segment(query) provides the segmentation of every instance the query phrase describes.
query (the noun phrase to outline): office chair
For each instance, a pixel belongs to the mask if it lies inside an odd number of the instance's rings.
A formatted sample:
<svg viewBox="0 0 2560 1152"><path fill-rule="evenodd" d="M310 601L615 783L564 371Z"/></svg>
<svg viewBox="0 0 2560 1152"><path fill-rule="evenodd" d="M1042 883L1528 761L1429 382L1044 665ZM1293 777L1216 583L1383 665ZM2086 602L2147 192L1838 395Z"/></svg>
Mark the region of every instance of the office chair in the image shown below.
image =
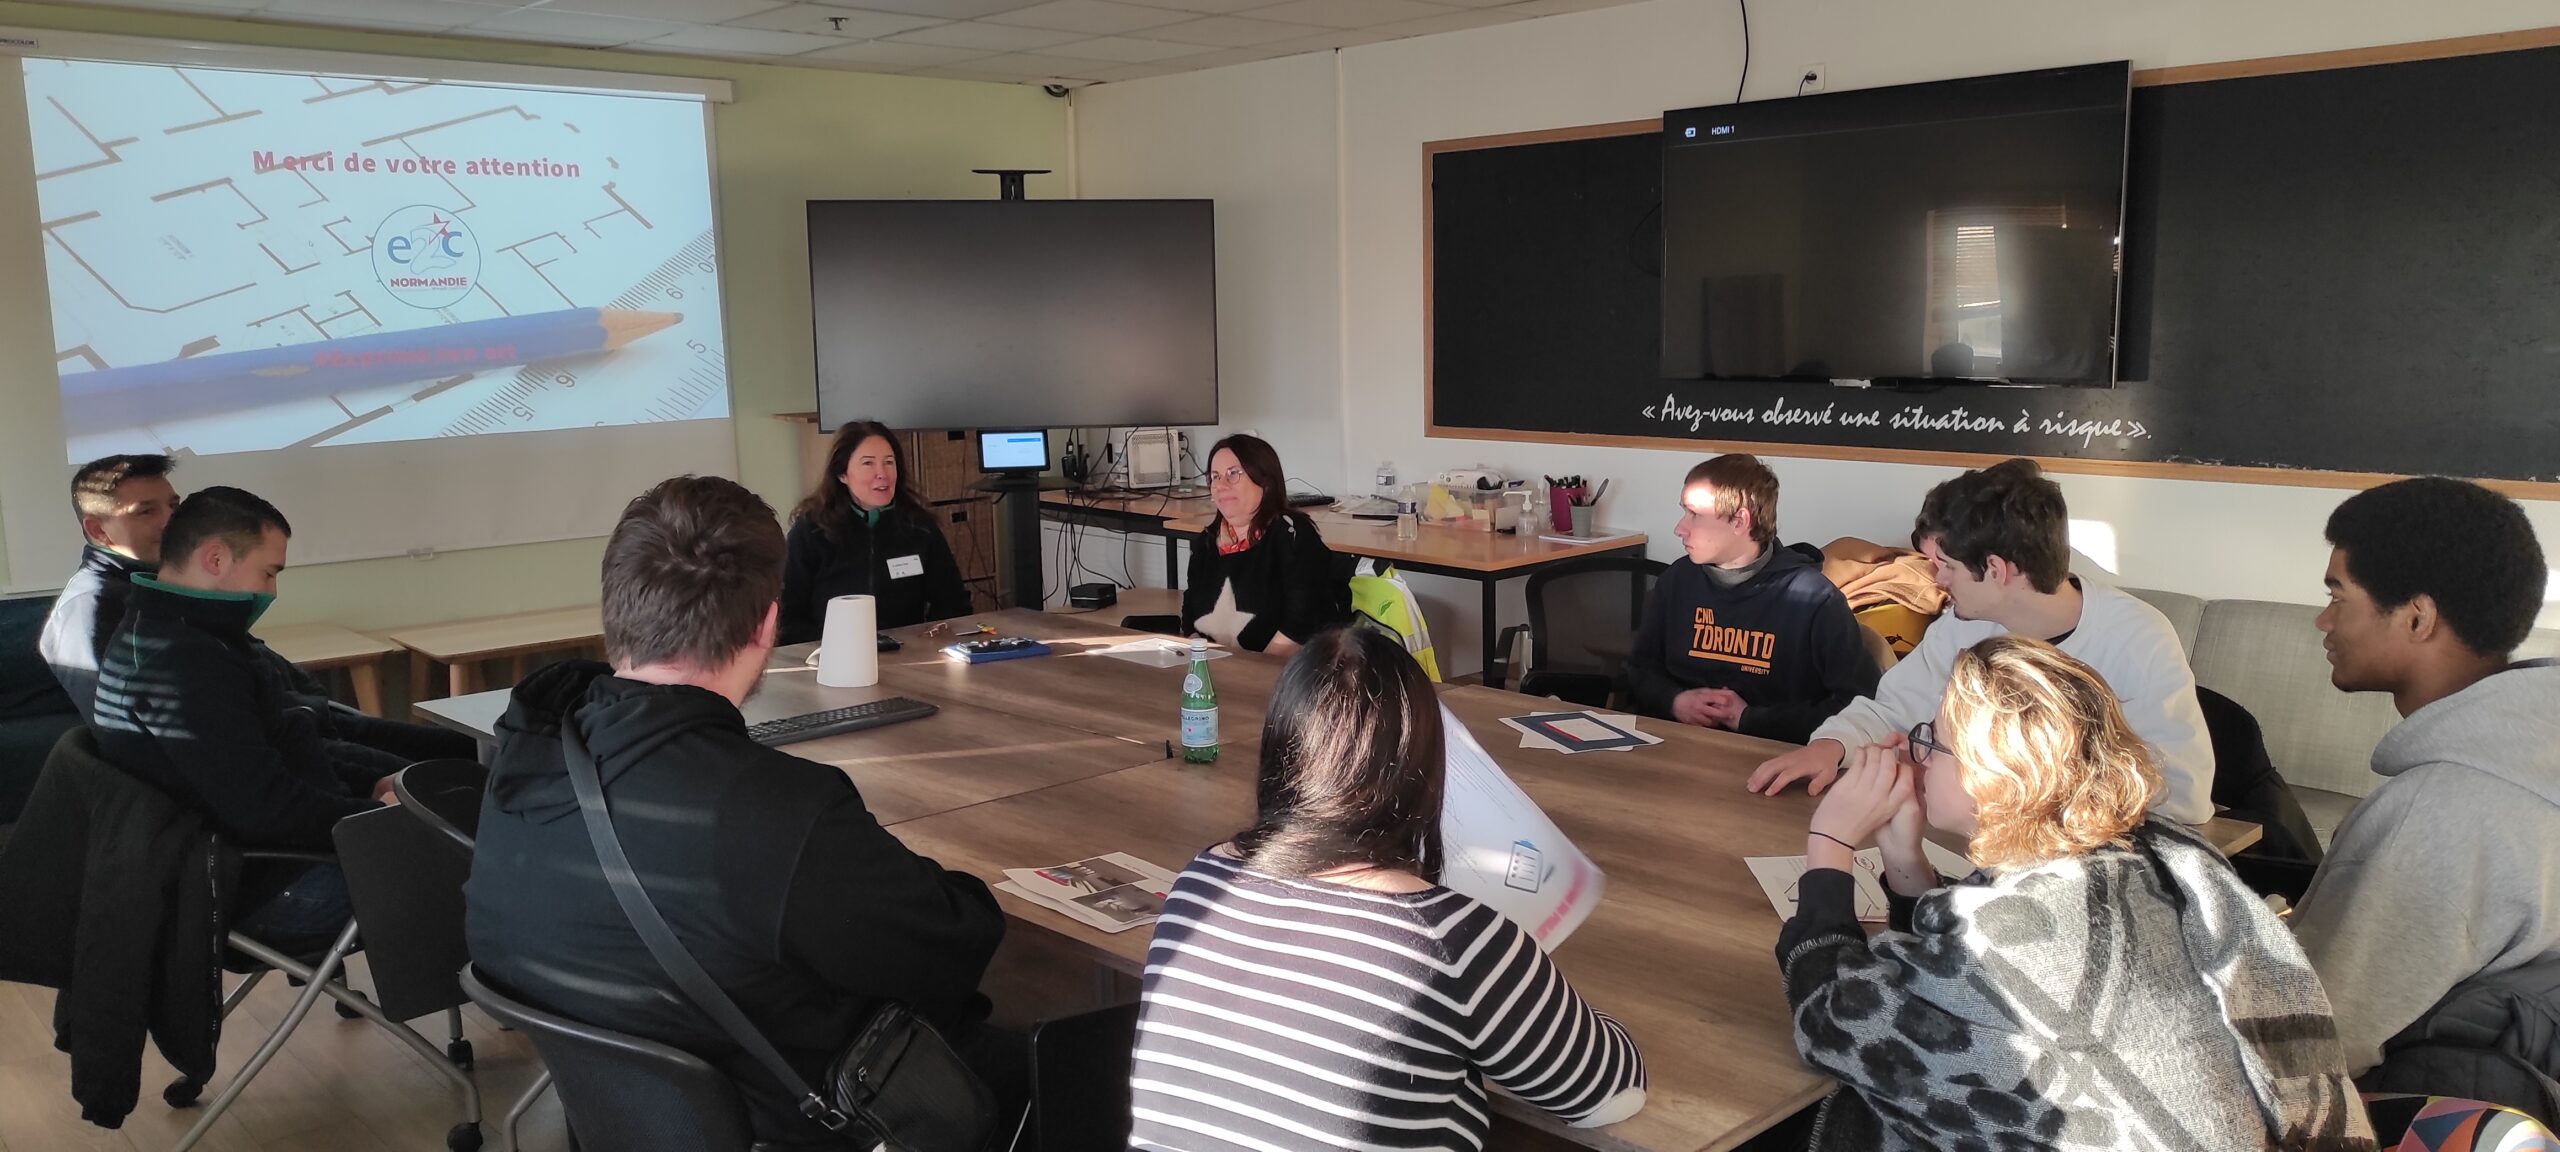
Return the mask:
<svg viewBox="0 0 2560 1152"><path fill-rule="evenodd" d="M394 776L393 788L400 803L469 852L476 837L482 797L487 787L488 768L471 760L443 759L414 763Z"/></svg>
<svg viewBox="0 0 2560 1152"><path fill-rule="evenodd" d="M491 1016L531 1038L555 1082L574 1139L580 1147L625 1152L753 1152L757 1147L744 1102L728 1078L700 1058L661 1044L557 1016L522 1003L493 988L475 967L465 966L458 980L470 999Z"/></svg>
<svg viewBox="0 0 2560 1152"><path fill-rule="evenodd" d="M1527 671L1518 680L1518 692L1534 696L1554 696L1586 707L1607 707L1621 683L1623 666L1652 588L1667 564L1633 556L1597 556L1561 563L1532 574L1525 584L1531 654ZM1524 628L1517 626L1504 631L1499 649L1507 654Z"/></svg>
<svg viewBox="0 0 2560 1152"><path fill-rule="evenodd" d="M1039 1152L1116 1152L1127 1147L1132 1124L1130 1083L1139 1004L1131 1003L1041 1022L1031 1033L1032 1118Z"/></svg>

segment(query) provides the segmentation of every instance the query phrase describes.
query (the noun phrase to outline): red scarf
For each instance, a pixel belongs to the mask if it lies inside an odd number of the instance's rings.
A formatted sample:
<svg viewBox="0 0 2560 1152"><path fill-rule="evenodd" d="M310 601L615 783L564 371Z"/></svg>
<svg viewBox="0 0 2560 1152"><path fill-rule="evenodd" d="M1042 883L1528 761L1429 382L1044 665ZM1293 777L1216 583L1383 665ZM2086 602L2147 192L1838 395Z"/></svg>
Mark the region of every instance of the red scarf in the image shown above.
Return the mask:
<svg viewBox="0 0 2560 1152"><path fill-rule="evenodd" d="M1235 537L1222 517L1219 522L1218 547L1220 555L1231 555L1250 550L1259 540L1261 533L1257 530L1250 531L1240 539Z"/></svg>

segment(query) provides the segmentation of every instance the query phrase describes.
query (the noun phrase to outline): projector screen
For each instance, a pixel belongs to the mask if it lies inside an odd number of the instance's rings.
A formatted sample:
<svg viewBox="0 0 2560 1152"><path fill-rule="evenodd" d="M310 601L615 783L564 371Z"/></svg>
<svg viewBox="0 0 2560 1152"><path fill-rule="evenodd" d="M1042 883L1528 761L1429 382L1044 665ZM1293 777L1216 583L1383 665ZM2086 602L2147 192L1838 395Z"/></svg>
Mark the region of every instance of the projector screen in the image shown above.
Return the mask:
<svg viewBox="0 0 2560 1152"><path fill-rule="evenodd" d="M609 89L582 73L578 84L430 78L457 65L408 60L382 71L46 56L42 33L20 60L20 140L0 139L0 201L32 194L54 365L48 378L0 385L7 412L9 586L55 585L79 543L62 495L72 465L115 452L178 455L181 491L226 482L259 491L294 519L296 563L603 534L628 497L667 474L734 472L706 95ZM53 463L49 485L23 459L31 444Z"/></svg>

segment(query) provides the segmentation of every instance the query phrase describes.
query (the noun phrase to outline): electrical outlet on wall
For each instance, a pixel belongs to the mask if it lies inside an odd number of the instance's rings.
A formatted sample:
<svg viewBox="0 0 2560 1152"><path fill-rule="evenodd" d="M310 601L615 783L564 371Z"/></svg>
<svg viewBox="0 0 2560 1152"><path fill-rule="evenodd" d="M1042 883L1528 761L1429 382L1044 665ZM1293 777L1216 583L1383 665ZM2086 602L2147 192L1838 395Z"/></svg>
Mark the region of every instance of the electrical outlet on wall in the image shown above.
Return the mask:
<svg viewBox="0 0 2560 1152"><path fill-rule="evenodd" d="M1800 74L1799 94L1809 94L1823 91L1827 84L1827 65L1820 63L1814 63L1805 67Z"/></svg>

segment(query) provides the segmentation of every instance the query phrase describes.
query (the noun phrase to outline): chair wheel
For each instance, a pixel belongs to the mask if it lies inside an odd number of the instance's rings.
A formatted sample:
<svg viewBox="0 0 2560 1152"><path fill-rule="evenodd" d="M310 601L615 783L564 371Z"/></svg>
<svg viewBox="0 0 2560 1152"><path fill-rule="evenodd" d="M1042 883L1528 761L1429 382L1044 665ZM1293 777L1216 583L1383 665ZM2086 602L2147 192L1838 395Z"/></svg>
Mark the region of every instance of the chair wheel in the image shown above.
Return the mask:
<svg viewBox="0 0 2560 1152"><path fill-rule="evenodd" d="M469 1071L473 1069L474 1056L472 1044L467 1040L450 1041L445 1050L448 1060L457 1068L464 1071Z"/></svg>
<svg viewBox="0 0 2560 1152"><path fill-rule="evenodd" d="M363 1015L351 1006L333 999L332 1003L339 1018L347 1020L363 1019Z"/></svg>
<svg viewBox="0 0 2560 1152"><path fill-rule="evenodd" d="M476 1152L482 1145L482 1136L479 1124L475 1122L458 1124L449 1130L446 1139L446 1144L450 1152Z"/></svg>
<svg viewBox="0 0 2560 1152"><path fill-rule="evenodd" d="M204 1084L182 1076L164 1088L162 1095L164 1101L170 1108L184 1108L192 1106L198 1102Z"/></svg>

